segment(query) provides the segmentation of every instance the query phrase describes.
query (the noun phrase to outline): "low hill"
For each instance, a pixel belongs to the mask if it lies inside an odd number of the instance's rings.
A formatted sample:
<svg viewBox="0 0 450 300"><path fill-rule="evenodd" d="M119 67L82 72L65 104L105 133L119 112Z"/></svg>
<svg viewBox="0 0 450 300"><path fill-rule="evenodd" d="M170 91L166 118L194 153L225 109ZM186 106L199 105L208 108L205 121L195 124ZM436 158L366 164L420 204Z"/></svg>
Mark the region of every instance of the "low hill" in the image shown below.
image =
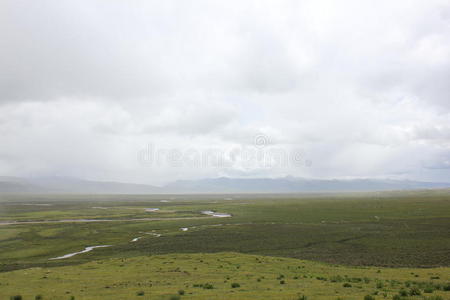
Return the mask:
<svg viewBox="0 0 450 300"><path fill-rule="evenodd" d="M214 254L179 254L124 258L95 261L80 265L59 267L49 269L37 268L0 273L0 299L7 299L11 296L20 295L25 299L34 299L39 294L44 299L88 299L93 300L118 299L219 299L236 300L255 299L294 300L301 299L328 300L345 299L352 300L375 299L391 299L400 293L408 295L429 294L429 298L414 296L400 299L429 299L438 300L449 299L450 295L449 277L450 268L420 269L402 269L347 267L294 259L229 253L216 253Z"/></svg>
<svg viewBox="0 0 450 300"><path fill-rule="evenodd" d="M128 183L95 181L66 177L45 177L29 178L7 177L0 177L0 193L72 193L95 194L146 194L161 193L160 188L154 186L148 185Z"/></svg>

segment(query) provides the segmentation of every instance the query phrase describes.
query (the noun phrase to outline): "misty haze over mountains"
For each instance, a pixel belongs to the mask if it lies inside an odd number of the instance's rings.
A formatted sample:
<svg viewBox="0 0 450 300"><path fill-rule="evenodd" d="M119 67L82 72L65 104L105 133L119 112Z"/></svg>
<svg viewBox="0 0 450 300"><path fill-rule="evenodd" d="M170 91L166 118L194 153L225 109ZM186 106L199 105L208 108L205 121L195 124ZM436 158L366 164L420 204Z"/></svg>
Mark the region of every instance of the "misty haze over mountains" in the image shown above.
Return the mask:
<svg viewBox="0 0 450 300"><path fill-rule="evenodd" d="M16 177L0 177L0 193L68 193L91 194L158 194L181 193L277 193L344 192L424 189L449 188L450 183L384 179L310 179L291 177L278 178L229 178L225 177L194 180L181 180L172 182L160 187L150 185L127 183L94 181L75 178L63 177L24 178Z"/></svg>

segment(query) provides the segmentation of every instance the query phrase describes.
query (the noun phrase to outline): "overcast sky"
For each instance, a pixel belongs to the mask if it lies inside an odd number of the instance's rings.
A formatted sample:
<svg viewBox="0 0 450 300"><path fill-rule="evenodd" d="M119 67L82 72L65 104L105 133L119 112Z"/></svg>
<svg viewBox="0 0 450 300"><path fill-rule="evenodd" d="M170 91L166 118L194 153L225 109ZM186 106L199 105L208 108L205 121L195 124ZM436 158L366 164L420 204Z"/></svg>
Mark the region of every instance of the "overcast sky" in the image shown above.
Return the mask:
<svg viewBox="0 0 450 300"><path fill-rule="evenodd" d="M92 179L159 184L174 180L223 176L238 177L278 177L287 175L318 178L401 178L450 182L450 1L429 0L379 1L168 1L44 1L1 0L0 5L0 175L21 176L68 176ZM198 161L211 153L221 158L217 161ZM284 164L271 156L274 152L290 159Z"/></svg>

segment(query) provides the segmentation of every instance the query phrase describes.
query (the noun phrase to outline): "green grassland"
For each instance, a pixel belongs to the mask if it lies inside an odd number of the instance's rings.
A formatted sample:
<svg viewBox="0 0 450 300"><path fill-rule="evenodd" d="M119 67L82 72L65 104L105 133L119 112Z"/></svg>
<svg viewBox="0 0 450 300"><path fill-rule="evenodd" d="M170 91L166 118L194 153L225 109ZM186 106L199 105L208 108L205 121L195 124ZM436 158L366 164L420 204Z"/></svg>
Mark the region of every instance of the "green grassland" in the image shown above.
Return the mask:
<svg viewBox="0 0 450 300"><path fill-rule="evenodd" d="M302 296L306 296L310 299L363 299L367 295L372 295L376 299L390 298L403 292L409 295L401 299L449 299L450 293L448 283L450 268L416 269L401 268L397 269L366 267L345 267L295 259L228 253L214 254L178 254L155 256L146 256L123 259L110 259L90 262L81 265L52 268L35 268L4 273L0 273L0 298L5 299L12 295L22 295L24 299L33 299L37 295L42 295L44 299L87 299L248 299L298 299ZM422 295L408 296L417 293Z"/></svg>
<svg viewBox="0 0 450 300"><path fill-rule="evenodd" d="M311 299L360 299L367 294L379 290L378 300L384 292L390 296L416 281L423 293L424 287L434 284L445 284L449 281L450 253L450 192L446 190L435 191L294 195L112 195L0 195L0 202L0 292L0 299L19 293L28 297L39 294L50 295L52 299L68 299L73 294L78 299L159 299L152 297L169 297L180 289L186 290L182 298L209 299L296 299L303 293ZM83 250L86 246L112 245L65 259L55 260L49 259ZM232 214L230 218L215 218L201 214L205 209ZM345 276L359 278L368 277L370 282L351 282L352 288L344 288ZM192 284L214 284L214 289L192 288ZM291 269L303 263L305 273L294 275L299 269ZM436 293L449 300L449 294L434 287ZM275 280L281 273L287 277L284 285ZM233 279L239 280L240 288L230 288ZM102 222L74 222L82 219L103 220ZM383 280L383 289L374 289L375 283ZM158 212L146 212L144 208L160 208ZM214 263L226 258L233 264ZM145 295L137 297L140 283ZM119 282L127 282L126 286L112 288ZM272 279L257 281L259 275ZM44 276L42 272L49 272L58 276ZM18 222L44 222L4 224L11 221ZM339 275L343 277L337 281L330 278ZM210 263L193 263L200 259ZM60 220L70 220L62 223L54 223ZM184 271L171 271L170 267Z"/></svg>

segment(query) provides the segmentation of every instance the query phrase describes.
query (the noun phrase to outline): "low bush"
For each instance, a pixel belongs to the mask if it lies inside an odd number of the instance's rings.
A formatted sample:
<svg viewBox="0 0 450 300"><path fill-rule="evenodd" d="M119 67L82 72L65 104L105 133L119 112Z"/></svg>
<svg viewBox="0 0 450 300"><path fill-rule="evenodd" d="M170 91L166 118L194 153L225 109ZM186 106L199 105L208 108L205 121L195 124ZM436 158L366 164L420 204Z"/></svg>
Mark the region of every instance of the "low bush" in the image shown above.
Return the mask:
<svg viewBox="0 0 450 300"><path fill-rule="evenodd" d="M184 295L185 293L185 291L181 289L179 290L178 291L179 296L180 295Z"/></svg>
<svg viewBox="0 0 450 300"><path fill-rule="evenodd" d="M364 298L364 300L375 300L375 298L374 297L370 295L366 295Z"/></svg>
<svg viewBox="0 0 450 300"><path fill-rule="evenodd" d="M412 287L409 291L409 294L410 296L421 295L421 293L420 289L416 287Z"/></svg>
<svg viewBox="0 0 450 300"><path fill-rule="evenodd" d="M203 288L206 289L213 289L214 288L212 284L208 283L207 283L203 285Z"/></svg>
<svg viewBox="0 0 450 300"><path fill-rule="evenodd" d="M239 288L240 286L240 284L238 283L232 283L231 286L233 288Z"/></svg>
<svg viewBox="0 0 450 300"><path fill-rule="evenodd" d="M348 288L352 287L353 286L349 283L345 283L344 282L343 287Z"/></svg>
<svg viewBox="0 0 450 300"><path fill-rule="evenodd" d="M343 280L342 276L338 275L336 276L332 276L330 279L331 282L342 282Z"/></svg>

